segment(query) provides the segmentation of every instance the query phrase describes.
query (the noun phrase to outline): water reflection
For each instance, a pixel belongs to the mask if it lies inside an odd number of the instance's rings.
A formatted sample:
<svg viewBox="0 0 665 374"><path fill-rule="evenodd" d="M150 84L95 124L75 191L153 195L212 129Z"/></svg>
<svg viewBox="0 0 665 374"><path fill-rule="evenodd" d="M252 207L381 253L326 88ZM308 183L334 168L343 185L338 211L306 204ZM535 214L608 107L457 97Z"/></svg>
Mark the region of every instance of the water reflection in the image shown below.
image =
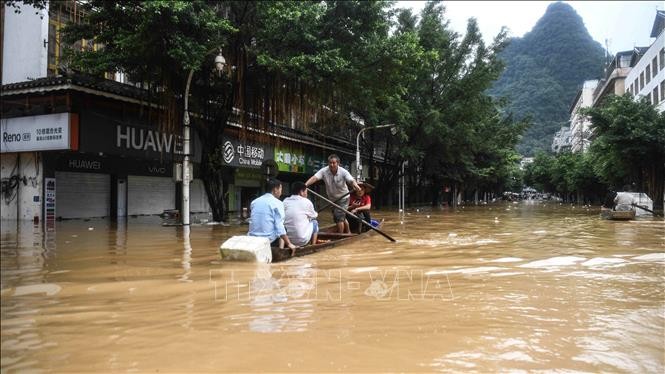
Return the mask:
<svg viewBox="0 0 665 374"><path fill-rule="evenodd" d="M159 218L143 217L114 222L100 220L59 222L44 234L30 222L19 225L2 224L1 275L2 371L26 370L93 371L460 371L559 371L663 372L665 325L665 223L654 218L627 222L600 221L595 210L535 204L500 204L454 210L409 209L401 225L394 213L376 212L378 217L387 219L385 230L399 240L391 244L378 234L355 244L278 264L263 265L221 262L218 253L219 244L229 236L246 232L246 226L192 226L189 233L178 227L161 227ZM251 360L260 351L262 360Z"/></svg>
<svg viewBox="0 0 665 374"><path fill-rule="evenodd" d="M257 264L253 270L244 270L234 271L228 279L232 282L239 292L235 293L241 305L248 307L247 311L238 314L234 314L224 317L242 330L264 333L289 332L300 332L305 331L311 320L314 309L313 301L316 284L315 273L310 264L304 263L279 269L267 264ZM234 291L226 292L225 297L234 296ZM246 277L247 273L251 273L251 277Z"/></svg>

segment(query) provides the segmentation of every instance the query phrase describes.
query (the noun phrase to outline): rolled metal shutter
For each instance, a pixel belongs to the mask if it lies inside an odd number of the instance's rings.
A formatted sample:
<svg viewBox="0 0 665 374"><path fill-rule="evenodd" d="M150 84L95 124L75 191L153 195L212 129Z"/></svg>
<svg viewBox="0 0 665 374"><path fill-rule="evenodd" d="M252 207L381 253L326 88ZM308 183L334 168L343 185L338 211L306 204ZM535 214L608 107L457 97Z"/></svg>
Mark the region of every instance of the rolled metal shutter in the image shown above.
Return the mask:
<svg viewBox="0 0 665 374"><path fill-rule="evenodd" d="M209 212L211 211L204 185L203 181L200 179L194 179L190 184L190 212Z"/></svg>
<svg viewBox="0 0 665 374"><path fill-rule="evenodd" d="M55 171L56 183L56 216L64 218L83 218L106 217L110 215L111 186L110 181L110 175L106 174L67 172L63 172Z"/></svg>
<svg viewBox="0 0 665 374"><path fill-rule="evenodd" d="M146 215L159 214L168 209L175 209L175 184L170 177L162 177L132 176L128 176L128 215Z"/></svg>

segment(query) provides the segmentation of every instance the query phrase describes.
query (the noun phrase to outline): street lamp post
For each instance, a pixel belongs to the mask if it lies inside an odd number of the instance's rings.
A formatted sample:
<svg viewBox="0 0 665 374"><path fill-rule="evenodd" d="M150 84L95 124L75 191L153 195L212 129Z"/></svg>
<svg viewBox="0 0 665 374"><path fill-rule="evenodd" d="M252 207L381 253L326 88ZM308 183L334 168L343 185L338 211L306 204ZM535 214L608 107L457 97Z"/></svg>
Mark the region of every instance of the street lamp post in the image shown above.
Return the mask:
<svg viewBox="0 0 665 374"><path fill-rule="evenodd" d="M190 119L188 109L188 101L191 82L195 70L193 67L189 72L187 79L184 97L183 131L183 140L182 189L182 224L186 226L190 225L190 166ZM219 52L214 61L216 70L221 73L225 64L225 60L219 48ZM208 52L209 53L217 49L216 48Z"/></svg>
<svg viewBox="0 0 665 374"><path fill-rule="evenodd" d="M360 137L363 132L367 130L374 129L384 128L391 127L391 132L394 136L397 127L393 124L387 124L385 125L381 125L373 127L367 127L360 130L357 135L356 144L356 162L357 176L356 181L360 181L362 174L362 168L360 154L360 146L359 148L360 141Z"/></svg>

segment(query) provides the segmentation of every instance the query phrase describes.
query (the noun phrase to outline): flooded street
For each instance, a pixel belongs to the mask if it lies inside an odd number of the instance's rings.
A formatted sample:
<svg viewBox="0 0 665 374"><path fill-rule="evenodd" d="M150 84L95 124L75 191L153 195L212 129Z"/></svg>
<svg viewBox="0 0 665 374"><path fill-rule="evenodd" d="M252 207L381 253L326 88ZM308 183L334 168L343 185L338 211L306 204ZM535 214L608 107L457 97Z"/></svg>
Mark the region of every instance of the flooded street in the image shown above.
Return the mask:
<svg viewBox="0 0 665 374"><path fill-rule="evenodd" d="M1 267L2 371L26 370L63 371L282 371L481 371L559 369L564 371L663 372L665 364L665 222L661 219L647 218L627 222L599 220L599 207L589 209L565 205L501 204L452 210L410 210L403 225L395 212L376 212L375 216L386 219L384 230L399 241L392 244L380 235L313 255L271 265L220 262L219 244L232 235L246 233L247 226L192 226L190 243L183 240L182 228L160 226L160 218L141 217L118 223L101 220L57 222L55 232L42 233L29 222L18 227L3 223Z"/></svg>

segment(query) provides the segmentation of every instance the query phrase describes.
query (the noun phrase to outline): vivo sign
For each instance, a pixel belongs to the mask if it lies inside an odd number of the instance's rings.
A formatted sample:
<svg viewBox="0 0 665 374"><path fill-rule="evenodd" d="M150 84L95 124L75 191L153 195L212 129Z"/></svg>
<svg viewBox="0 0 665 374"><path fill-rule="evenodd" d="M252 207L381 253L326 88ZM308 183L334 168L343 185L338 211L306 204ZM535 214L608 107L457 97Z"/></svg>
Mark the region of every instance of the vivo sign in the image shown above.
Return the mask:
<svg viewBox="0 0 665 374"><path fill-rule="evenodd" d="M1 119L1 147L0 151L3 153L60 150L65 150L73 148L71 143L72 123L71 119L73 118L71 113L59 113L53 114L35 116Z"/></svg>

